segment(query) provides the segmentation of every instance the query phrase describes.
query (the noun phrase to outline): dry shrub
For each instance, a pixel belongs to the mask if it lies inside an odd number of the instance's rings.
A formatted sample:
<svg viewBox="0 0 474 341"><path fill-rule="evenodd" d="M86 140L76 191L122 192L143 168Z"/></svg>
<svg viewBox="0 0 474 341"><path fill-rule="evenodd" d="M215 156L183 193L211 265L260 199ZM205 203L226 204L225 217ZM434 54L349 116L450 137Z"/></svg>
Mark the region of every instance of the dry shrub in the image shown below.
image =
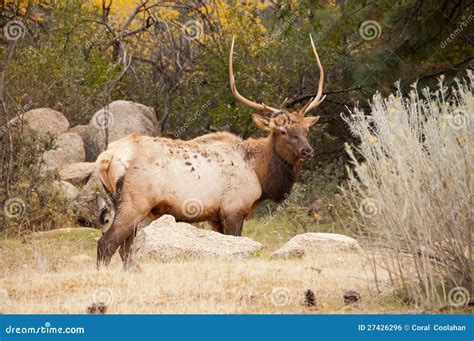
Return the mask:
<svg viewBox="0 0 474 341"><path fill-rule="evenodd" d="M47 151L56 148L55 138L51 136L40 136L31 132L27 133L20 127L11 127L4 125L0 131L0 236L21 235L36 231L47 230L72 224L72 219L74 215L73 208L59 191L52 186L53 181L59 179L55 171L42 172L43 162L42 154Z"/></svg>
<svg viewBox="0 0 474 341"><path fill-rule="evenodd" d="M434 92L424 89L419 93L414 85L407 99L399 91L385 99L376 93L371 104L371 114L367 115L357 109L345 118L352 132L362 142L356 148L346 147L354 167L349 170L349 180L347 188L343 190L355 212L353 221L367 242L374 261L382 263L389 273L392 285L401 290L418 306L429 309L436 309L448 302L452 305L467 305L474 286L473 221L472 211L474 195L473 188L474 123L473 74L468 70L468 78L455 80L455 85L448 89L441 77L438 90Z"/></svg>

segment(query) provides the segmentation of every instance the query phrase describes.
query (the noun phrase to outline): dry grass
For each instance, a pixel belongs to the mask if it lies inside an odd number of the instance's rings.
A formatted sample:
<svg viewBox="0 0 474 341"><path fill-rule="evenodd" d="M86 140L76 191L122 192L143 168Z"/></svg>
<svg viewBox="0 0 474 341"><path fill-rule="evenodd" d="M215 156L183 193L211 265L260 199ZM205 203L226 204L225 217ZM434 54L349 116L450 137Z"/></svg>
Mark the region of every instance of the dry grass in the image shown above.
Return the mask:
<svg viewBox="0 0 474 341"><path fill-rule="evenodd" d="M0 313L86 313L88 307L95 303L105 302L107 313L359 313L399 311L406 312L409 307L391 299L390 291L382 295L377 292L366 261L362 255L353 253L334 253L294 260L271 260L266 252L257 258L235 261L215 260L178 261L167 263L159 263L148 260L141 261L142 273L126 273L121 271L120 259L116 256L108 270L96 271L93 259L80 263L73 262L70 256L82 254L95 258L95 240L98 232L85 229L77 229L70 233L51 231L22 241L17 239L0 240L2 267L0 271ZM362 296L362 301L349 307L344 304L342 296L346 290L357 290ZM309 288L316 294L316 306L310 308L303 306L304 292Z"/></svg>

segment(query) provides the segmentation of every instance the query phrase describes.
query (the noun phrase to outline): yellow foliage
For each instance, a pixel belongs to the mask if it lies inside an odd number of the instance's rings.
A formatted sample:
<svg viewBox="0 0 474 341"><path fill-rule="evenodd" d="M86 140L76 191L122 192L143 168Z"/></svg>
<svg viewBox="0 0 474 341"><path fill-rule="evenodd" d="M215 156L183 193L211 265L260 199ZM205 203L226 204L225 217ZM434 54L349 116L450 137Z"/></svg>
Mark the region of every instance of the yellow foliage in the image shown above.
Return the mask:
<svg viewBox="0 0 474 341"><path fill-rule="evenodd" d="M213 1L185 14L172 7L173 2L169 2L170 6L166 7L155 7L149 10L160 20L165 21L180 21L181 29L184 33L188 28L183 22L196 21L197 28L202 27L200 35L195 39L204 44L211 42L212 37L206 34L205 23L202 22L205 15L207 21L220 26L224 36L231 36L237 33L241 38L252 37L252 44L247 45L251 55L255 54L264 46L266 37L267 30L263 24L261 18L255 15L256 12L264 10L268 7L268 4L258 1L239 1L233 4L226 1ZM113 26L118 28L127 20L141 0L112 0L111 10L109 15L118 18ZM143 11L136 19L132 21L127 30L132 30L141 27L144 19L148 17L149 13ZM90 0L84 5L91 9L96 9L99 14L102 7L102 0ZM145 33L141 38L142 47L146 50L145 44L152 38ZM176 26L170 26L170 29L175 30ZM179 20L182 16L186 19ZM108 5L109 1L105 3Z"/></svg>
<svg viewBox="0 0 474 341"><path fill-rule="evenodd" d="M113 15L118 15L120 18L121 23L128 18L132 14L134 9L143 1L140 0L113 0L112 2L110 14ZM180 16L180 12L171 7L160 7L158 11L159 17L162 20L172 20L176 19ZM102 0L89 0L86 6L90 8L102 9ZM105 2L107 6L110 0Z"/></svg>
<svg viewBox="0 0 474 341"><path fill-rule="evenodd" d="M137 5L141 3L141 0L113 0L111 6L109 15L114 16L118 16L118 23L122 22L131 15L132 11L136 8ZM97 8L97 10L102 10L102 0L88 0L85 5L86 7L91 8ZM111 0L106 0L106 6L108 6Z"/></svg>
<svg viewBox="0 0 474 341"><path fill-rule="evenodd" d="M31 17L31 19L35 21L40 22L44 20L44 14L42 13L36 12L38 13L34 13Z"/></svg>
<svg viewBox="0 0 474 341"><path fill-rule="evenodd" d="M234 4L230 4L226 1L216 1L206 7L200 7L200 13L211 16L213 22L217 22L221 25L224 34L230 36L237 34L243 37L252 37L252 43L249 47L251 52L256 52L265 44L265 35L267 31L260 18L255 16L255 12L266 9L269 5L256 1L241 1Z"/></svg>
<svg viewBox="0 0 474 341"><path fill-rule="evenodd" d="M27 9L30 2L31 2L31 6L34 6L42 8L48 8L51 4L52 0L4 0L4 5L6 8L13 7L22 15L26 14ZM37 12L31 19L35 20L36 21L41 21L44 19L43 15L39 15Z"/></svg>
<svg viewBox="0 0 474 341"><path fill-rule="evenodd" d="M172 8L169 7L159 8L159 18L162 20L174 20L180 17L180 12Z"/></svg>

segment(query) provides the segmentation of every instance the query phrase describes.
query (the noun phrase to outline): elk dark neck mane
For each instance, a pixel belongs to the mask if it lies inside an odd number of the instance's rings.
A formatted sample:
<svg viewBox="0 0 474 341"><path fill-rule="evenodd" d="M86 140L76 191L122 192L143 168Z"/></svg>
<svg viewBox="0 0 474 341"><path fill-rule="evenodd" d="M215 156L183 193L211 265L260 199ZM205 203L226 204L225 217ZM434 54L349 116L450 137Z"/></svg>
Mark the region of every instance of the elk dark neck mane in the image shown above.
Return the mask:
<svg viewBox="0 0 474 341"><path fill-rule="evenodd" d="M299 174L301 166L300 162L292 164L279 156L276 150L275 141L271 133L267 138L249 139L243 142L247 144L246 149L248 153L248 160L251 160L250 165L254 170L259 178L262 189L262 194L260 201L267 199L277 202L282 201L291 190Z"/></svg>

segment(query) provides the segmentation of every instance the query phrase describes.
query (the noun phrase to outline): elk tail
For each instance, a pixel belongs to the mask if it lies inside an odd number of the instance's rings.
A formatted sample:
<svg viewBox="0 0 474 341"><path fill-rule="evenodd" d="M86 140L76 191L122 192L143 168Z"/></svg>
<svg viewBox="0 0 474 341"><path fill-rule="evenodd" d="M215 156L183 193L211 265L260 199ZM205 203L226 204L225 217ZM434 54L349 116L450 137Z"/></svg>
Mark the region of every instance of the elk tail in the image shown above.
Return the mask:
<svg viewBox="0 0 474 341"><path fill-rule="evenodd" d="M133 146L130 146L128 140L119 140L110 144L107 150L101 153L97 159L96 164L96 170L99 178L110 194L115 194L117 189L117 184L119 181L125 174L129 166L134 154L134 150Z"/></svg>
<svg viewBox="0 0 474 341"><path fill-rule="evenodd" d="M109 150L100 154L96 162L97 172L99 178L104 186L110 193L114 194L116 190L116 183L117 179L114 174L113 164L112 162L114 157L113 152Z"/></svg>

